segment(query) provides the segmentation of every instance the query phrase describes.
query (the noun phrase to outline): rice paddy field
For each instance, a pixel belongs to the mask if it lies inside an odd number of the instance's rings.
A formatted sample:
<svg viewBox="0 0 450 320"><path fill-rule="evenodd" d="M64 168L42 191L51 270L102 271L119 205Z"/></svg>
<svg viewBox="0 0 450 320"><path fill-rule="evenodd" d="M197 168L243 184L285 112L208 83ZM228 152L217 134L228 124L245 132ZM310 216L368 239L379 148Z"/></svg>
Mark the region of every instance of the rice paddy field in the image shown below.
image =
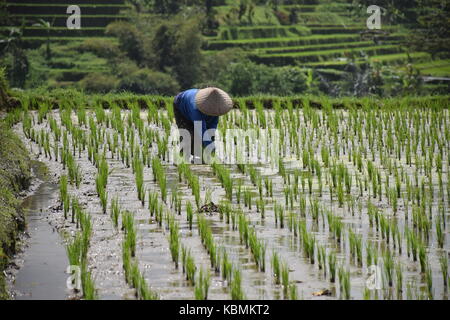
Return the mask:
<svg viewBox="0 0 450 320"><path fill-rule="evenodd" d="M47 165L52 176L59 186L59 200L48 210L49 220L65 238L67 255L71 265L80 266L82 290L71 292L74 297L85 299L255 299L409 299L448 299L448 287L450 178L450 141L448 97L381 100L346 100L341 105L327 99L292 98L266 99L255 97L236 99L236 109L220 119L219 130L224 135L227 129L262 129L277 140L260 145L245 138L226 152L244 155L250 152L256 160L264 153L269 154L268 160L252 163L225 164L217 157L211 164L201 165L182 163L175 165L170 161L171 141L175 127L171 98L144 97L121 103L115 101L86 103L62 98L55 104L42 99L22 98L22 107L9 114L8 119L34 156Z"/></svg>

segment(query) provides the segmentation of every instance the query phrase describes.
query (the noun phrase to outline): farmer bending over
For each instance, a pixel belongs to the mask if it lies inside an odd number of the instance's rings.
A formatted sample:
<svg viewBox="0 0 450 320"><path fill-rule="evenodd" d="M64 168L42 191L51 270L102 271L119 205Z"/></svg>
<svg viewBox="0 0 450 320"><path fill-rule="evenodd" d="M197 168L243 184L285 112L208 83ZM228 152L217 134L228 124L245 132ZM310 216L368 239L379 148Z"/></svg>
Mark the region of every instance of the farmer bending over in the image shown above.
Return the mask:
<svg viewBox="0 0 450 320"><path fill-rule="evenodd" d="M192 89L179 93L174 100L174 112L175 118L178 128L187 130L190 134L191 139L190 148L190 154L193 156L195 163L202 163L203 149L211 145L208 149L213 152L215 148L213 136L209 130L216 130L218 125L219 117L229 112L233 107L233 102L229 95L221 89L211 87L204 89ZM189 146L185 140L184 142L185 148Z"/></svg>

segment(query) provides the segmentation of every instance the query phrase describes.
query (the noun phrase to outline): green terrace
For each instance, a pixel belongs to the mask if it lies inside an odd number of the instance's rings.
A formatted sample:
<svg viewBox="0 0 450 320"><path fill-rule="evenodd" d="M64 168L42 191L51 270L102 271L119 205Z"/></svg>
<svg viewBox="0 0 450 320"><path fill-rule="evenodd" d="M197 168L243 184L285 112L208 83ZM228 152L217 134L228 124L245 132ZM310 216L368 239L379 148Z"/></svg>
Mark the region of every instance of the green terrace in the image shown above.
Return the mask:
<svg viewBox="0 0 450 320"><path fill-rule="evenodd" d="M366 28L358 25L346 26L345 27L337 25L317 26L306 26L297 25L293 26L253 26L233 27L221 28L218 37L208 37L208 41L221 40L243 40L248 39L248 40L264 38L290 37L314 35L341 34L360 34L365 32ZM399 29L392 26L387 26L382 30L385 32L391 33Z"/></svg>
<svg viewBox="0 0 450 320"><path fill-rule="evenodd" d="M301 37L269 38L249 39L227 40L210 40L205 45L205 50L221 50L226 48L237 47L249 49L268 48L314 45L325 44L336 44L352 42L359 42L363 40L361 34L332 34L330 35L316 35ZM401 40L404 36L401 34L392 34L390 35L379 37L379 41L390 40Z"/></svg>
<svg viewBox="0 0 450 320"><path fill-rule="evenodd" d="M9 16L18 21L24 18L28 25L33 24L42 19L46 21L51 23L52 27L66 27L67 20L69 16L68 14L54 14L50 15L42 14L24 14L20 15L16 14L13 14ZM126 19L126 15L94 15L82 14L81 23L81 28L88 27L98 27L105 28L108 24L118 20L122 20Z"/></svg>
<svg viewBox="0 0 450 320"><path fill-rule="evenodd" d="M44 27L34 26L29 27L25 27L22 35L26 38L36 37L45 38L49 37L51 38L62 37L66 38L71 37L101 37L105 35L105 28L99 27L83 27L77 31L76 29L72 30L65 27L53 27L49 30ZM8 32L8 27L0 27L0 32Z"/></svg>
<svg viewBox="0 0 450 320"><path fill-rule="evenodd" d="M430 59L430 55L426 53L422 52L415 52L410 54L402 53L379 55L370 57L369 60L374 62L378 62L385 65L389 64L392 65L404 63L410 61L414 63L419 63L427 61ZM342 58L336 61L331 60L325 61L304 63L303 66L313 68L343 70L345 69L348 63L348 59ZM360 63L364 61L356 59L355 63Z"/></svg>
<svg viewBox="0 0 450 320"><path fill-rule="evenodd" d="M66 27L67 19L70 16L66 14L42 15L34 14L36 15L29 14L24 15L11 15L12 18L18 21L23 19L30 24L34 24L40 19L47 21L51 23L52 27ZM126 19L126 15L87 15L83 14L81 21L81 28L88 27L90 28L95 27L100 28L104 28L110 23L118 20L122 20Z"/></svg>
<svg viewBox="0 0 450 320"><path fill-rule="evenodd" d="M416 63L415 62L414 67L420 70L422 75L427 75L439 77L450 77L450 59L446 59L448 60L442 60L430 61L422 63Z"/></svg>
<svg viewBox="0 0 450 320"><path fill-rule="evenodd" d="M63 39L86 37L104 37L105 29L107 25L114 21L127 19L126 12L130 7L124 0L99 0L95 1L82 0L78 0L72 3L66 0L47 0L27 1L14 0L6 2L5 6L8 13L8 19L3 19L0 23L0 30L3 31L12 25L15 26L25 23L23 38L28 41L38 42L44 38L50 37L51 41L59 41ZM79 5L81 12L81 30L71 30L66 27L67 19L71 16L67 12L68 6L74 4ZM47 29L45 26L39 26L38 23L42 20L50 23L51 27Z"/></svg>
<svg viewBox="0 0 450 320"><path fill-rule="evenodd" d="M35 50L30 53L34 59L31 59L31 68L35 71L41 74L46 74L51 80L67 84L74 83L83 79L87 74L94 73L108 73L110 69L108 63L107 59L101 58L90 52L84 52L82 49L82 45L85 39L82 40L72 41L67 44L55 43L51 45L52 58L48 61L42 58L42 54Z"/></svg>
<svg viewBox="0 0 450 320"><path fill-rule="evenodd" d="M218 38L212 37L208 39L212 40L230 40L263 38L292 37L310 35L311 33L309 28L301 26L246 26L242 27L237 27L221 28Z"/></svg>
<svg viewBox="0 0 450 320"><path fill-rule="evenodd" d="M254 52L258 54L283 54L305 52L311 51L328 50L349 49L367 47L375 45L373 41L359 41L357 42L347 42L341 43L323 44L317 45L297 46L293 46L265 49L256 49ZM385 40L382 44L392 44L395 40Z"/></svg>
<svg viewBox="0 0 450 320"><path fill-rule="evenodd" d="M345 56L346 54L363 52L369 55L380 55L398 53L403 50L397 45L382 45L380 46L371 46L355 48L348 50L337 49L329 50L324 50L308 52L287 53L281 54L266 54L258 55L253 58L256 62L281 66L291 64L323 61L337 58Z"/></svg>
<svg viewBox="0 0 450 320"><path fill-rule="evenodd" d="M21 39L29 45L26 47L35 48L48 40L52 43L65 44L76 42L80 42L87 39L86 37L80 36L65 37L55 36L49 36L51 37L43 36L39 36L35 37L24 37ZM117 43L117 39L115 37L107 36L100 36L94 38L99 38L112 42ZM88 39L92 39L95 37L91 37Z"/></svg>
<svg viewBox="0 0 450 320"><path fill-rule="evenodd" d="M33 0L32 2L29 0L13 0L11 1L6 1L10 4L36 5L43 5L50 6L48 5L56 6L60 5L63 6L67 6L71 4L82 5L124 5L125 0L77 0L72 2L65 0Z"/></svg>
<svg viewBox="0 0 450 320"><path fill-rule="evenodd" d="M52 2L51 4L47 3L7 3L6 7L8 11L16 15L49 15L66 14L66 11L69 5L68 3L60 4ZM90 3L86 4L80 4L79 1L75 1L80 8L82 15L114 15L119 14L124 11L130 8L128 5L120 4L94 4Z"/></svg>

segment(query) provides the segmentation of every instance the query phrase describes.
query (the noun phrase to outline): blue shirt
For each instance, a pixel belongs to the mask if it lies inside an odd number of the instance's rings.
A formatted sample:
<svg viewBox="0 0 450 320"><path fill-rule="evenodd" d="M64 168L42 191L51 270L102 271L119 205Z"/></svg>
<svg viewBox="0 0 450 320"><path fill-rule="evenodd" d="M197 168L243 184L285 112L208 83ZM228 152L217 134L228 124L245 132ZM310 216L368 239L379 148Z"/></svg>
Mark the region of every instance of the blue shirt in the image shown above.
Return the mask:
<svg viewBox="0 0 450 320"><path fill-rule="evenodd" d="M205 134L206 131L212 129L217 129L219 117L215 116L210 116L203 113L198 109L195 100L198 89L192 89L179 93L175 99L175 103L179 110L185 118L193 122L196 121L202 121L202 127L200 133L194 125L194 130L198 131L194 133L203 139L203 146L206 147L212 143L210 135L207 133Z"/></svg>

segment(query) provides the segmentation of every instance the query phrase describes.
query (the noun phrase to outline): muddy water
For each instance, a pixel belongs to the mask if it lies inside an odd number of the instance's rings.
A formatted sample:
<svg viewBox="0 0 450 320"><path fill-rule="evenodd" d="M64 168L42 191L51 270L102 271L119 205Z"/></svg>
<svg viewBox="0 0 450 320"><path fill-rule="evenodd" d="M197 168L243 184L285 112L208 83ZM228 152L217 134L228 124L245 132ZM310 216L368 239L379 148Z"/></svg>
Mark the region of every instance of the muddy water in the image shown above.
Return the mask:
<svg viewBox="0 0 450 320"><path fill-rule="evenodd" d="M44 182L39 187L34 194L24 200L22 206L25 211L28 227L28 232L30 236L29 243L23 254L23 267L19 270L14 283L14 291L17 300L58 300L65 299L68 292L66 290L66 283L67 275L65 271L68 265L65 249L62 243L61 238L57 231L51 226L46 218L48 208L53 201L58 197L58 186L49 182Z"/></svg>

